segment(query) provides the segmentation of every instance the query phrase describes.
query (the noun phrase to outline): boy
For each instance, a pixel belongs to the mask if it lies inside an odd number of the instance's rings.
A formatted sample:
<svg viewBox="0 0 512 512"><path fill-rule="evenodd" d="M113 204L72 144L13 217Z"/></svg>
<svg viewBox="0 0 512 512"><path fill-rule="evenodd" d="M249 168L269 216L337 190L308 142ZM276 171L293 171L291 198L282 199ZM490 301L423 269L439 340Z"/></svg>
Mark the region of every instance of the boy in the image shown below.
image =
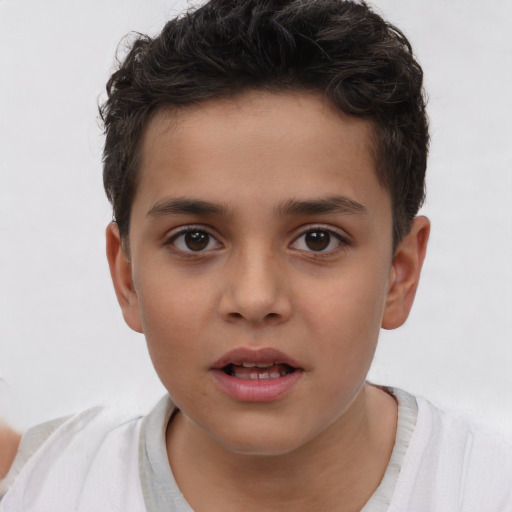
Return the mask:
<svg viewBox="0 0 512 512"><path fill-rule="evenodd" d="M413 301L429 237L429 220L415 216L422 202L428 140L421 71L404 36L361 3L335 1L215 0L170 23L154 41L141 36L108 84L109 97L102 109L106 130L103 179L116 219L107 229L107 253L115 289L127 325L145 335L156 371L169 393L146 418L131 418L99 408L28 432L7 483L12 486L0 505L2 511L62 510L185 511L247 510L396 511L498 511L511 509L511 448L402 391L378 388L365 381L381 327L393 329L405 322Z"/></svg>

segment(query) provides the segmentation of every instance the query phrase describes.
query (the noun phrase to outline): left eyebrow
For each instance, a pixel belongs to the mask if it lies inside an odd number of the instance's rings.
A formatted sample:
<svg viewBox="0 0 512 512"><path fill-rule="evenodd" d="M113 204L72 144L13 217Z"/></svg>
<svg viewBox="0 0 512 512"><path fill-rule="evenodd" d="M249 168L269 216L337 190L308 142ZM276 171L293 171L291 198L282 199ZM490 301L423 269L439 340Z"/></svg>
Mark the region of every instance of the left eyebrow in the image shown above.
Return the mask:
<svg viewBox="0 0 512 512"><path fill-rule="evenodd" d="M227 215L227 208L225 205L218 203L214 203L198 199L185 197L179 197L177 198L170 198L160 201L150 208L146 215L148 217L156 218L171 215Z"/></svg>
<svg viewBox="0 0 512 512"><path fill-rule="evenodd" d="M287 201L277 209L278 214L285 216L290 215L308 215L321 214L338 213L348 215L356 214L363 215L367 214L367 210L364 205L345 196L336 195L318 199L304 200L291 199Z"/></svg>

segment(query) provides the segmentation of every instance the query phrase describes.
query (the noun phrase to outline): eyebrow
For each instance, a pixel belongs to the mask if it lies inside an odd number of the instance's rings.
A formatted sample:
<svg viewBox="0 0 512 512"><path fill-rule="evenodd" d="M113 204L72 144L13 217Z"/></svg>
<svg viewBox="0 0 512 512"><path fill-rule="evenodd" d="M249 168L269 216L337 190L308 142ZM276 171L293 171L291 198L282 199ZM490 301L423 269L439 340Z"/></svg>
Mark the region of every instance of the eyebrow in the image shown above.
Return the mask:
<svg viewBox="0 0 512 512"><path fill-rule="evenodd" d="M290 199L285 202L276 209L277 213L282 216L299 215L309 215L334 213L347 214L361 214L363 215L367 213L365 206L358 202L344 196L336 195L323 198L306 200ZM157 218L172 215L211 215L228 216L229 210L226 205L193 198L181 197L179 198L170 198L160 201L150 208L146 215L148 217Z"/></svg>
<svg viewBox="0 0 512 512"><path fill-rule="evenodd" d="M146 216L156 218L169 215L181 215L185 214L200 215L227 215L228 208L224 205L210 202L198 199L183 197L185 198L172 198L161 201L157 203L147 212Z"/></svg>
<svg viewBox="0 0 512 512"><path fill-rule="evenodd" d="M337 213L344 214L357 214L364 215L368 212L366 208L363 204L344 196L336 195L331 197L309 200L304 200L290 199L277 209L280 215L307 215Z"/></svg>

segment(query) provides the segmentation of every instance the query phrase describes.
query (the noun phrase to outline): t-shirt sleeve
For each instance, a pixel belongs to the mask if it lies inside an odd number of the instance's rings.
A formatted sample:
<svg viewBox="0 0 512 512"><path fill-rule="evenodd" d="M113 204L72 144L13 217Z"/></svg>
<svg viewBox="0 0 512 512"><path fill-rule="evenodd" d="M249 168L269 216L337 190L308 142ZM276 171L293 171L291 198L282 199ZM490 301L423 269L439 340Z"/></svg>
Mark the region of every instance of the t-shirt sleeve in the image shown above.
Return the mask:
<svg viewBox="0 0 512 512"><path fill-rule="evenodd" d="M0 500L5 495L24 466L27 462L58 427L71 417L66 415L66 417L55 419L38 425L28 430L23 436L18 449L16 456L8 473L4 479L0 481Z"/></svg>

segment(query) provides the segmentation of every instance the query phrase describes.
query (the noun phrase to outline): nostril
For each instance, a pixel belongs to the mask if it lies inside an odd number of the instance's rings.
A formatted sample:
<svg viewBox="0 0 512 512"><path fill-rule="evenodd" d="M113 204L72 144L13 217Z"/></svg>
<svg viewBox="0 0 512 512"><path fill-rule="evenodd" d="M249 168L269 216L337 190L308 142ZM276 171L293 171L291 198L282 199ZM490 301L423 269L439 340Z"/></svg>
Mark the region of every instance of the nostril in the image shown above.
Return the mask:
<svg viewBox="0 0 512 512"><path fill-rule="evenodd" d="M244 315L238 312L232 312L228 314L231 319L239 319L244 318ZM272 312L265 315L265 319L271 319L278 318L281 316L277 313Z"/></svg>

